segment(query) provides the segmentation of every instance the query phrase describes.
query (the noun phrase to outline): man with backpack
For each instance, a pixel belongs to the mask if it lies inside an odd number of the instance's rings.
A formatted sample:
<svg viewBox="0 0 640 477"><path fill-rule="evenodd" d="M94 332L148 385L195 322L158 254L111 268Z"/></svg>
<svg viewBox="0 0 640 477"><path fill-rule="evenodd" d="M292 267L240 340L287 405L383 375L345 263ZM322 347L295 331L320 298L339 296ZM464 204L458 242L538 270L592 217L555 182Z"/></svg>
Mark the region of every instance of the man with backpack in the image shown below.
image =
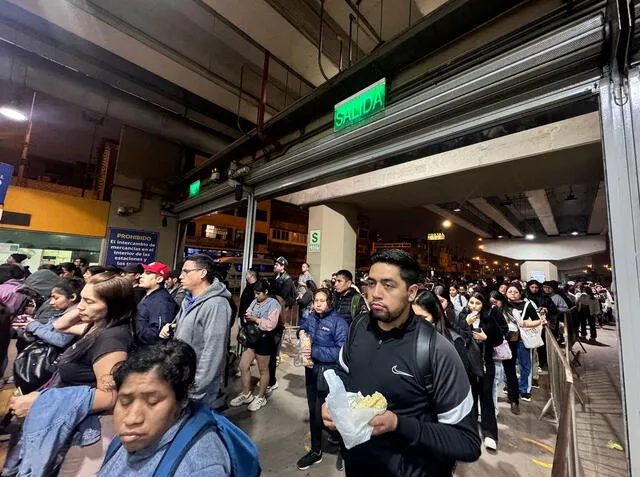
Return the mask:
<svg viewBox="0 0 640 477"><path fill-rule="evenodd" d="M344 455L346 475L350 477L371 476L381 477L402 476L420 477L451 475L456 461L472 462L480 457L480 440L472 409L473 399L465 369L453 345L431 325L413 313L411 305L417 294L420 269L414 258L403 250L383 250L374 255L367 284L371 313L359 315L351 325L348 338L339 356L347 390L368 395L377 391L384 395L388 403L386 412L374 417L369 423L373 428L372 439L346 451ZM322 409L325 426L336 429L326 404Z"/></svg>
<svg viewBox="0 0 640 477"><path fill-rule="evenodd" d="M350 271L342 269L335 273L336 278L334 285L335 289L333 301L335 311L343 317L350 324L356 316L368 311L367 305L364 298L353 286L353 276Z"/></svg>

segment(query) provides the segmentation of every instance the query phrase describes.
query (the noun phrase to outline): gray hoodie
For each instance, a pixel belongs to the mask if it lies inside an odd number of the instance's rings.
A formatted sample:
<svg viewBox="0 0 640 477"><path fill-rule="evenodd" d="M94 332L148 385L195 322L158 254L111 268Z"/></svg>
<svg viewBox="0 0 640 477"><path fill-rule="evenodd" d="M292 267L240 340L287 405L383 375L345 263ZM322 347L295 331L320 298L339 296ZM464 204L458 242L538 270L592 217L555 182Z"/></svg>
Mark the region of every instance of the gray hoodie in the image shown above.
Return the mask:
<svg viewBox="0 0 640 477"><path fill-rule="evenodd" d="M191 345L195 350L197 357L197 366L194 389L191 394L192 399L204 402L214 408L221 406L224 402L223 390L227 353L230 320L232 312L228 300L232 295L219 280L215 279L213 283L199 296L194 301L189 295L184 299L179 313L176 318L176 325L175 337Z"/></svg>

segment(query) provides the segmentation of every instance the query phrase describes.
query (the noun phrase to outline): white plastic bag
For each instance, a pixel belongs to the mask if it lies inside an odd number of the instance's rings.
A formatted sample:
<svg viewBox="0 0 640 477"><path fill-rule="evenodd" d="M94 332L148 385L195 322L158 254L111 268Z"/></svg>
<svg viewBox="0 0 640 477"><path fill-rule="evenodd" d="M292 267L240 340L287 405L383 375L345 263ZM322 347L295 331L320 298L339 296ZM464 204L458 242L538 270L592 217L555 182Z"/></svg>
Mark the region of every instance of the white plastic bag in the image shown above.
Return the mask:
<svg viewBox="0 0 640 477"><path fill-rule="evenodd" d="M359 397L362 398L361 393L353 393L347 392L342 381L336 374L334 370L330 369L324 372L324 376L330 390L326 399L326 403L332 419L343 440L345 447L350 449L369 440L374 428L367 423L376 415L384 413L386 410L376 410L368 408L352 409L350 403Z"/></svg>

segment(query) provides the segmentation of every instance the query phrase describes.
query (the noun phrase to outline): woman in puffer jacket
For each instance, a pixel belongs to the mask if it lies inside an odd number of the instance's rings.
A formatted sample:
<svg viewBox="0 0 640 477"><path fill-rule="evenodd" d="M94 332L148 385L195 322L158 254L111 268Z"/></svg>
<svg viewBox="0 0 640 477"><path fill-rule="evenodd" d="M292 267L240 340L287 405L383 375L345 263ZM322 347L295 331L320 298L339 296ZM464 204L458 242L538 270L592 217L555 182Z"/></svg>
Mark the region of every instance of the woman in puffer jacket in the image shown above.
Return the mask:
<svg viewBox="0 0 640 477"><path fill-rule="evenodd" d="M322 288L315 291L313 301L313 311L300 321L300 338L307 337L311 339L311 348L302 350L306 357L312 359L314 366L305 368L305 379L309 412L309 418L311 438L311 451L297 461L297 469L304 470L321 461L322 457L321 445L323 425L321 413L321 407L328 393L328 387L322 373L327 369L338 367L339 353L346 340L349 328L345 319L332 308L332 296L329 290Z"/></svg>

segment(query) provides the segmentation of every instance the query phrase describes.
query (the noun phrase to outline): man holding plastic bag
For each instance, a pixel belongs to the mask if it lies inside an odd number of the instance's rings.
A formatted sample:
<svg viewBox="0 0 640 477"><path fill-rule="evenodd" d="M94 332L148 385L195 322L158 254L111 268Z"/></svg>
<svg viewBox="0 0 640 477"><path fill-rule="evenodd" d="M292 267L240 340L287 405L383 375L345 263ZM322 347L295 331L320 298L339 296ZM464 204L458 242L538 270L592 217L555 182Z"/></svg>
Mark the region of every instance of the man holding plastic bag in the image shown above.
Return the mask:
<svg viewBox="0 0 640 477"><path fill-rule="evenodd" d="M465 369L453 345L424 320L412 313L411 304L417 293L420 271L417 262L403 250L385 250L373 255L367 286L371 312L358 316L351 326L348 339L340 353L341 376L344 388L332 376L327 377L331 388L323 409L323 419L326 426L341 433L347 449L344 458L347 477L371 476L382 477L390 476L425 477L452 475L456 461L472 462L480 457L480 437L472 414L473 398ZM368 421L363 422L363 415L367 415Z"/></svg>

